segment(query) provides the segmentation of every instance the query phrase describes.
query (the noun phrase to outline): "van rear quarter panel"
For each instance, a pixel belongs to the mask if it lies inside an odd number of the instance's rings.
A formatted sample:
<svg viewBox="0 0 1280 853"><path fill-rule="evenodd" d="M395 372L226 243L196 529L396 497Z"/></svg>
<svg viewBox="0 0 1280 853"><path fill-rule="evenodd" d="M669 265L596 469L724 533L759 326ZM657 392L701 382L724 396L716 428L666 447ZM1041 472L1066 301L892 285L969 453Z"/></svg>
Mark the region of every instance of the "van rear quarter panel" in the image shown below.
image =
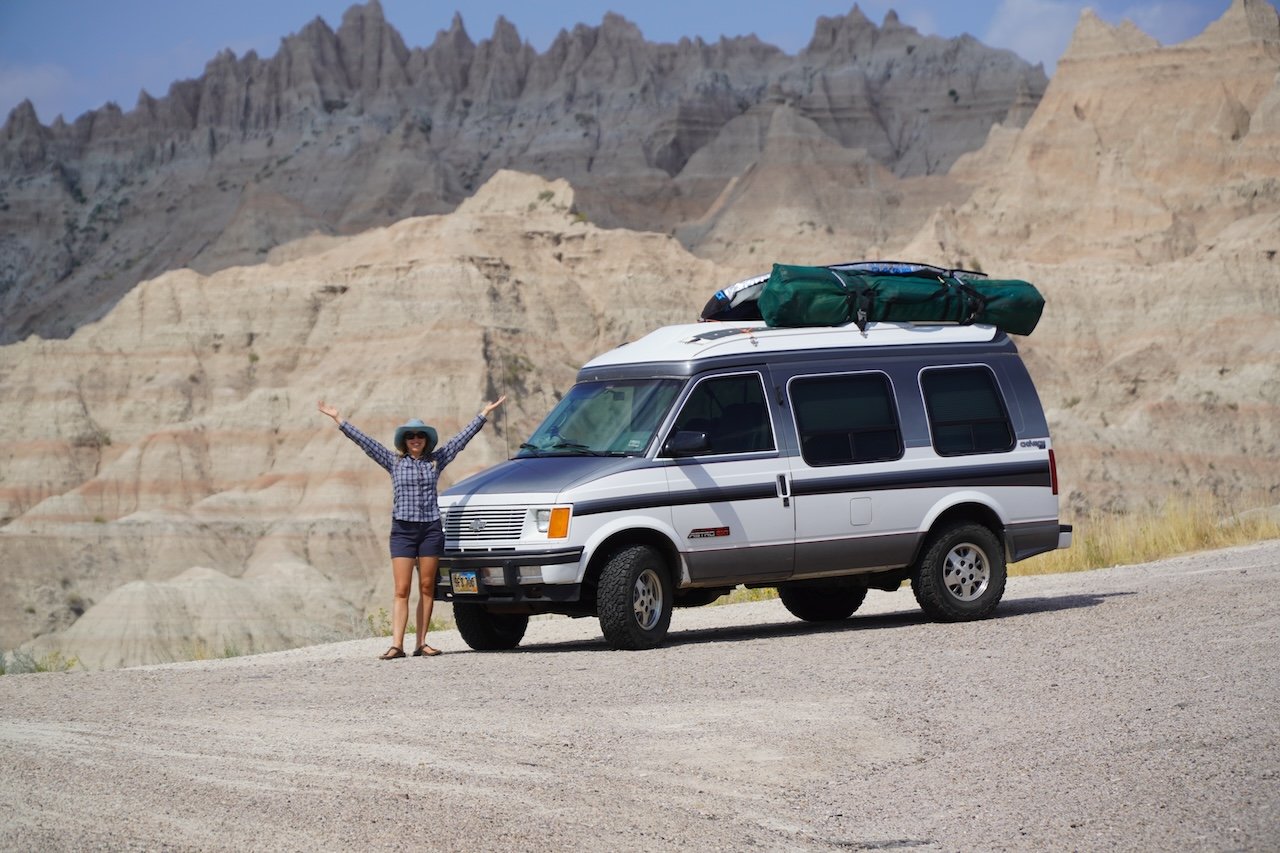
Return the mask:
<svg viewBox="0 0 1280 853"><path fill-rule="evenodd" d="M1005 530L1057 526L1058 503L1049 486L1048 427L1031 379L1012 342L1005 339L985 345L931 348L927 352L898 349L871 349L772 364L772 374L780 392L774 396L780 428L790 433L783 443L791 454L797 514L796 576L817 576L835 571L887 569L908 564L935 523L948 511L964 505L985 507ZM797 377L876 372L887 375L893 390L904 450L903 457L890 461L814 467L799 454L799 430L790 404L789 383ZM982 365L993 373L1014 432L1014 447L1007 451L946 457L935 452L919 377L926 369Z"/></svg>

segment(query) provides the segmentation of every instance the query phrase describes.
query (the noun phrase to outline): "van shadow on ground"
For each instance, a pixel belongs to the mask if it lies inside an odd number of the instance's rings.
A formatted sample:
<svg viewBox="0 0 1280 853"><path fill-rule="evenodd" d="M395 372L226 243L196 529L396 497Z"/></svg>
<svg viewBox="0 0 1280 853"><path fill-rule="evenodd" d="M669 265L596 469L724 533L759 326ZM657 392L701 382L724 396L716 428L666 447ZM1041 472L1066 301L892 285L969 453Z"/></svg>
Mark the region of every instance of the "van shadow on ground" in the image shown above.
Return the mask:
<svg viewBox="0 0 1280 853"><path fill-rule="evenodd" d="M812 623L789 619L769 623L672 631L663 643L663 647L758 639L907 628L931 623L919 610L904 610L897 612L858 617L855 613L850 619L827 623ZM1093 607L1102 603L1108 598L1136 594L1130 591L1101 594L1075 594L1060 596L1017 599L1002 602L990 619L999 620ZM516 653L551 653L609 649L603 638L555 643L528 643L512 651Z"/></svg>

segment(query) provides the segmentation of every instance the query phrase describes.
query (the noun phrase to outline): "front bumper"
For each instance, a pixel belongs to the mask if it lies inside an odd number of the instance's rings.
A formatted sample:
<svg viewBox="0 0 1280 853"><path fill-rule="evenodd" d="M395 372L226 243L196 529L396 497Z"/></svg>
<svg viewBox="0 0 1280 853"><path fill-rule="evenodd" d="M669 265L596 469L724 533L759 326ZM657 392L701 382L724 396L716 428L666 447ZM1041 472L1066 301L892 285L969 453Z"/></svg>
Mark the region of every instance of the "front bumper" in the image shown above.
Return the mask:
<svg viewBox="0 0 1280 853"><path fill-rule="evenodd" d="M576 565L581 559L583 547L537 551L507 552L446 552L440 559L435 594L437 600L492 603L539 602L572 603L580 600L581 585L577 583L548 583L543 568ZM474 593L454 593L451 573L456 571L475 572L478 590Z"/></svg>

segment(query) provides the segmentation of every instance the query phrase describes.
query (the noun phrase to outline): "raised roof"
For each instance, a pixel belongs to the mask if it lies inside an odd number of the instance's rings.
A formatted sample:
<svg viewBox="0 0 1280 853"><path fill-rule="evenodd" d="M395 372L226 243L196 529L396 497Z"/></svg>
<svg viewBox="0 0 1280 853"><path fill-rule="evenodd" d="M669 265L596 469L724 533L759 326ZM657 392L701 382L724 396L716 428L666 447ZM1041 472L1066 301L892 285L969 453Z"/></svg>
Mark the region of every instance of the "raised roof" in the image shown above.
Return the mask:
<svg viewBox="0 0 1280 853"><path fill-rule="evenodd" d="M973 325L872 322L863 333L854 325L789 328L770 328L761 321L707 322L662 327L635 341L624 344L594 358L585 365L584 369L631 364L659 362L681 362L749 353L864 347L981 343L994 340L1000 333L994 326L978 324Z"/></svg>

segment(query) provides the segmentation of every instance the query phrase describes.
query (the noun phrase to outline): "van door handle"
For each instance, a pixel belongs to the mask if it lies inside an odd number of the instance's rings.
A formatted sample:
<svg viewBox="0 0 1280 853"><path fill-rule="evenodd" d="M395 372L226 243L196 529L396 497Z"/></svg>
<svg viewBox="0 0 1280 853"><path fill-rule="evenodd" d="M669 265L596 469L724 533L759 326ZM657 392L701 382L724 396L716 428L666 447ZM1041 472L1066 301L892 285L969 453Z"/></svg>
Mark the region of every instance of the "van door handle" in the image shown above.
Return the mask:
<svg viewBox="0 0 1280 853"><path fill-rule="evenodd" d="M780 473L777 477L777 482L778 496L781 497L784 508L790 506L790 499L787 475Z"/></svg>

